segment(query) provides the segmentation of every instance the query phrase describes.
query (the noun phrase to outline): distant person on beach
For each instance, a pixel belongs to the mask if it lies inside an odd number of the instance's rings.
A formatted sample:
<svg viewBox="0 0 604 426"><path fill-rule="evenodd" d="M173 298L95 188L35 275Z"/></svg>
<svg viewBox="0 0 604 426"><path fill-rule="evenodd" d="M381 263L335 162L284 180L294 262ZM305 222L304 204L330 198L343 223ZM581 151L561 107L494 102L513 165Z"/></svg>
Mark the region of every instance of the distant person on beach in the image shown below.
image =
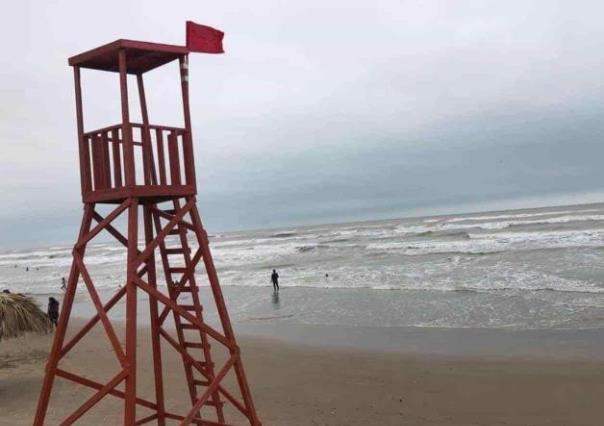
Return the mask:
<svg viewBox="0 0 604 426"><path fill-rule="evenodd" d="M29 272L29 267L26 267L26 272Z"/></svg>
<svg viewBox="0 0 604 426"><path fill-rule="evenodd" d="M53 297L49 297L48 308L47 312L48 316L55 327L57 326L57 324L59 316L59 302Z"/></svg>
<svg viewBox="0 0 604 426"><path fill-rule="evenodd" d="M65 277L62 277L62 281L61 290L65 290L66 288L66 281Z"/></svg>
<svg viewBox="0 0 604 426"><path fill-rule="evenodd" d="M274 268L271 275L271 280L273 284L274 291L279 291L279 286L278 281L279 275Z"/></svg>

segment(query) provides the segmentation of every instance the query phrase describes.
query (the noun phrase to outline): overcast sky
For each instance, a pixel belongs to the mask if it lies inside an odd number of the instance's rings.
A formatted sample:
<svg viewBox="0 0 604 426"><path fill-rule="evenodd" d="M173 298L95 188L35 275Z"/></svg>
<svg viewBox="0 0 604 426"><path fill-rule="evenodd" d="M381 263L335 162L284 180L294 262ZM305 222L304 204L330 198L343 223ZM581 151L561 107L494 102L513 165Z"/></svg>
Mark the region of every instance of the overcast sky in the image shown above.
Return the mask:
<svg viewBox="0 0 604 426"><path fill-rule="evenodd" d="M604 181L604 86L604 7L599 1L241 1L219 2L185 1L109 1L97 2L67 1L7 2L0 17L2 52L0 60L0 246L31 245L73 241L81 212L72 73L66 58L120 37L184 45L184 22L189 19L224 30L226 55L192 55L190 73L193 122L201 210L210 232L478 209L576 201L597 201ZM83 71L86 130L117 123L120 115L117 75ZM181 125L176 64L146 76L152 123Z"/></svg>

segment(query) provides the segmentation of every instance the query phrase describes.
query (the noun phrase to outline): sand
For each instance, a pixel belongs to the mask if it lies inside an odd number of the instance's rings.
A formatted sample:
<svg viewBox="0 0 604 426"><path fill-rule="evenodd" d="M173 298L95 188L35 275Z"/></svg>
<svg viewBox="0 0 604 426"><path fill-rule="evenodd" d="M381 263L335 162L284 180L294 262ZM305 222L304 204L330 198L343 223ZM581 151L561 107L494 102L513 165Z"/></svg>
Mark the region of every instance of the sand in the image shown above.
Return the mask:
<svg viewBox="0 0 604 426"><path fill-rule="evenodd" d="M601 425L604 418L604 405L600 402L604 391L604 362L599 360L548 360L513 358L502 360L471 357L426 357L401 353L317 347L282 342L275 339L240 337L240 343L249 380L259 414L265 425L511 425L526 426L549 425ZM22 338L0 342L0 425L31 425L51 337L30 335ZM63 363L65 369L83 372L93 378L108 377L118 366L100 329L96 328ZM57 379L47 424L58 424L70 407L75 408L90 392L61 379ZM180 358L167 349L164 353L164 363L168 405L184 409L188 398L182 384ZM119 400L112 398L87 413L77 424L88 425L110 425L121 424ZM147 330L140 328L139 387L149 395L152 386L151 365L149 361Z"/></svg>

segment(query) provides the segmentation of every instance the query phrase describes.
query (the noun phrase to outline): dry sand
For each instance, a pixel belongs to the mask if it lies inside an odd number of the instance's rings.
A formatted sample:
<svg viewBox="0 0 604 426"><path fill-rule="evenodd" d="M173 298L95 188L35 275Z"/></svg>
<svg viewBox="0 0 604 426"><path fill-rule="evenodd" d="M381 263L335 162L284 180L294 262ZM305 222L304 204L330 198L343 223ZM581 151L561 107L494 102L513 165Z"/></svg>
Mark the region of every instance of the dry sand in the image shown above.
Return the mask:
<svg viewBox="0 0 604 426"><path fill-rule="evenodd" d="M301 346L268 339L241 338L240 343L248 376L259 414L265 425L503 425L533 426L540 425L572 426L604 424L604 361L547 361L509 359L504 361L464 358L424 358L394 353L379 353ZM0 342L0 425L31 425L51 337L30 335L23 338ZM62 364L67 370L84 371L89 377L108 380L110 373L117 371L117 364L101 330L97 328ZM78 407L89 391L57 378L47 424L57 424L65 415L68 408ZM182 384L180 360L171 350L163 353L168 406L184 409L188 398ZM76 424L89 425L115 425L121 423L119 400L109 397L110 401L104 402L89 412ZM140 328L139 387L150 397L152 387L152 370L147 345L147 330Z"/></svg>

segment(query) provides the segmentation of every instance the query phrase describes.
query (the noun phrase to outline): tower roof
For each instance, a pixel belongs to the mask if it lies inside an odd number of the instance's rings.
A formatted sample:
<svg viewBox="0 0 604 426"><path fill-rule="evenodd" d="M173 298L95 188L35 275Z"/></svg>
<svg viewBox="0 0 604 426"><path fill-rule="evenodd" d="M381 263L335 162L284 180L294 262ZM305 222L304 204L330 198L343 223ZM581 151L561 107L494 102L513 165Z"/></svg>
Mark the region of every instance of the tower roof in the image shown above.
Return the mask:
<svg viewBox="0 0 604 426"><path fill-rule="evenodd" d="M119 68L118 53L120 49L126 49L127 65L127 73L132 74L140 74L170 62L189 52L188 48L184 46L172 45L130 40L120 39L115 41L69 58L69 65L105 71L118 72Z"/></svg>

